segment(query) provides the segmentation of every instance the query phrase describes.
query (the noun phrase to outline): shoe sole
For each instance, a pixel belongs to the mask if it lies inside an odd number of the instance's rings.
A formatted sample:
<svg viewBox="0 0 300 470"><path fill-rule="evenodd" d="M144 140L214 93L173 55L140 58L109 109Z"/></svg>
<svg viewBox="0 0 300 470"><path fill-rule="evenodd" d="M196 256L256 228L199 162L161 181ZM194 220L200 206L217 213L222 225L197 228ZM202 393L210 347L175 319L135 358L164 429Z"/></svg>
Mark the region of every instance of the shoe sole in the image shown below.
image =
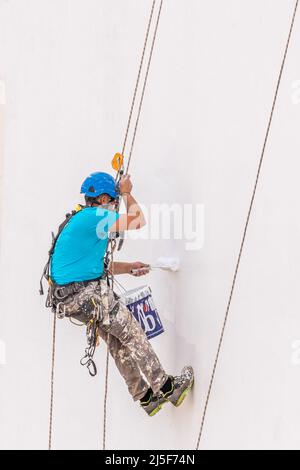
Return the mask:
<svg viewBox="0 0 300 470"><path fill-rule="evenodd" d="M162 403L149 414L147 415L151 417L152 417L156 415L158 412L162 410L163 406L164 405L169 402L168 401L167 399L166 401Z"/></svg>
<svg viewBox="0 0 300 470"><path fill-rule="evenodd" d="M151 412L148 416L153 417L162 409L162 407L160 404L158 407Z"/></svg>
<svg viewBox="0 0 300 470"><path fill-rule="evenodd" d="M183 391L183 392L177 401L174 405L175 407L179 407L183 402L185 399L187 395L191 390L194 384L194 378L192 382L187 389Z"/></svg>

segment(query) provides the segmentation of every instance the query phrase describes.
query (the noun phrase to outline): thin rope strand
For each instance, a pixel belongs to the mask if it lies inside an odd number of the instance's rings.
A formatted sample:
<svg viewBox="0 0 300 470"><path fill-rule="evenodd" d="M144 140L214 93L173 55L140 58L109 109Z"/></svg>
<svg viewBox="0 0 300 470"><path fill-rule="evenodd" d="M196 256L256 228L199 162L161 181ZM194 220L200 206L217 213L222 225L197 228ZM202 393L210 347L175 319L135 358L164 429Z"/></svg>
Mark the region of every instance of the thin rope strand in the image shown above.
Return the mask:
<svg viewBox="0 0 300 470"><path fill-rule="evenodd" d="M152 44L145 77L144 82L141 99L140 101L138 113L135 126L132 142L126 171L126 174L128 174L133 152L135 142L139 123L143 104L144 100L145 93L148 80L150 68L151 66L154 48L156 41L158 30L163 4L163 0L161 0L154 33Z"/></svg>
<svg viewBox="0 0 300 470"><path fill-rule="evenodd" d="M207 414L210 399L220 355L230 312L231 305L234 293L244 248L254 204L264 159L267 145L272 124L276 105L280 87L291 40L298 8L299 0L297 0L295 7L292 21L286 46L283 60L282 62L273 103L270 117L264 142L253 192L245 226L235 271L224 321L219 342L217 353L215 360L206 401L196 448L198 450L200 446Z"/></svg>
<svg viewBox="0 0 300 470"><path fill-rule="evenodd" d="M109 356L110 352L109 351L110 335L108 335L107 340L107 347L106 366L105 387L104 401L103 422L103 450L106 450L106 444L107 424L107 410L108 390L109 370Z"/></svg>
<svg viewBox="0 0 300 470"><path fill-rule="evenodd" d="M110 335L108 332L107 339L107 351L106 364L105 387L104 397L103 412L103 447L102 445L103 450L106 450L106 446L107 424L107 410L108 392L109 370L109 365L110 343ZM113 266L114 258L114 252L116 248L116 241L111 239L110 244L111 263ZM112 290L114 290L114 286L115 280L113 273L109 271L108 273L111 277L112 286Z"/></svg>
<svg viewBox="0 0 300 470"><path fill-rule="evenodd" d="M148 23L146 35L141 59L139 67L138 75L136 83L132 102L128 121L125 136L123 145L122 150L122 155L124 156L125 151L128 138L129 131L132 119L133 113L140 81L145 55L148 43L149 35L153 17L153 15L156 3L156 0L154 0L152 4L152 6Z"/></svg>
<svg viewBox="0 0 300 470"><path fill-rule="evenodd" d="M163 0L161 0L160 6L154 32L149 59L148 61L146 74L145 76L143 88L136 122L134 132L127 168L126 174L128 174L130 164L132 155L137 132L141 114L145 93L147 83L153 54L154 48L156 41L163 3ZM141 72L144 59L149 36L150 27L151 27L154 9L156 2L154 0L152 7L144 47L143 54L140 66L139 73L130 114L129 121L125 138L124 149L126 146L126 144L134 106L136 98L138 87L140 80ZM110 338L108 334L107 356L106 365L104 407L103 432L103 450L107 449L106 448L107 420L107 409L108 389L109 367L109 342ZM112 275L112 281L114 284L114 275ZM113 250L112 248L112 263L113 261Z"/></svg>
<svg viewBox="0 0 300 470"><path fill-rule="evenodd" d="M49 428L49 441L48 448L50 452L52 449L52 440L53 420L54 398L54 386L55 366L56 344L56 328L57 318L55 314L54 313L53 326L52 347L52 357L51 378L51 390L50 407Z"/></svg>

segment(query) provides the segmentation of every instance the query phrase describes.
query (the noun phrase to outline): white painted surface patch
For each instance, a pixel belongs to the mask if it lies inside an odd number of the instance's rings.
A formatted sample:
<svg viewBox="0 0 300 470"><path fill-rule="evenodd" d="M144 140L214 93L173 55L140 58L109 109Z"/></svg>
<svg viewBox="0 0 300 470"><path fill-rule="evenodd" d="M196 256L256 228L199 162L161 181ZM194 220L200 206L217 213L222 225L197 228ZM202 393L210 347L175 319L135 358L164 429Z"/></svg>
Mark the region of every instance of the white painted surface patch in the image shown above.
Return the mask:
<svg viewBox="0 0 300 470"><path fill-rule="evenodd" d="M6 102L5 86L5 82L2 80L0 80L0 105L4 105Z"/></svg>
<svg viewBox="0 0 300 470"><path fill-rule="evenodd" d="M4 341L2 340L0 340L0 364L1 366L6 365L6 345Z"/></svg>

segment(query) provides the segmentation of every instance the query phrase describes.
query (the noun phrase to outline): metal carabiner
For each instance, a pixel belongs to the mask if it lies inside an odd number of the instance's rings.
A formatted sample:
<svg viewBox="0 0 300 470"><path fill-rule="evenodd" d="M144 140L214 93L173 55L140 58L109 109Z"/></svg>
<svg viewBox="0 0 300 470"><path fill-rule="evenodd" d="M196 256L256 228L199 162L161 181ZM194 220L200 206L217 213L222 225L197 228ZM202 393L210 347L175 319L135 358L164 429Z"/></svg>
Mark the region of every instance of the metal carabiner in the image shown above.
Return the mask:
<svg viewBox="0 0 300 470"><path fill-rule="evenodd" d="M87 365L88 370L91 377L95 377L97 374L97 368L95 363L90 357L90 359Z"/></svg>
<svg viewBox="0 0 300 470"><path fill-rule="evenodd" d="M86 353L84 357L80 360L80 364L83 366L88 366L90 359L90 357L88 351L86 351Z"/></svg>
<svg viewBox="0 0 300 470"><path fill-rule="evenodd" d="M57 318L62 320L63 319L65 318L66 310L66 306L62 303L64 302L59 302L57 305L56 310L56 314ZM63 307L62 312L60 308L62 305Z"/></svg>

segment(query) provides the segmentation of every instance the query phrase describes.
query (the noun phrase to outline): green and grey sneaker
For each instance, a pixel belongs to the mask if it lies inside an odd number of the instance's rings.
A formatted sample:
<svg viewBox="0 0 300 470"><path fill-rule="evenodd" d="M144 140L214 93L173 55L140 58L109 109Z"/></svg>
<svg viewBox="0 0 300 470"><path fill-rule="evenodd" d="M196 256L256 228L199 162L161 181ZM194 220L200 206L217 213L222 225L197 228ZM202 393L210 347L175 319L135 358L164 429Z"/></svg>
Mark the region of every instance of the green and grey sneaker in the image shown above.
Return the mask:
<svg viewBox="0 0 300 470"><path fill-rule="evenodd" d="M179 407L182 403L186 397L188 393L192 388L194 383L194 372L192 367L186 366L182 371L180 376L176 376L172 378L172 389L168 392L162 395L163 397L173 404L175 407Z"/></svg>
<svg viewBox="0 0 300 470"><path fill-rule="evenodd" d="M168 401L161 393L158 395L152 395L150 399L149 400L145 402L141 401L141 406L146 412L150 417L152 417L158 413L162 408L162 405Z"/></svg>

